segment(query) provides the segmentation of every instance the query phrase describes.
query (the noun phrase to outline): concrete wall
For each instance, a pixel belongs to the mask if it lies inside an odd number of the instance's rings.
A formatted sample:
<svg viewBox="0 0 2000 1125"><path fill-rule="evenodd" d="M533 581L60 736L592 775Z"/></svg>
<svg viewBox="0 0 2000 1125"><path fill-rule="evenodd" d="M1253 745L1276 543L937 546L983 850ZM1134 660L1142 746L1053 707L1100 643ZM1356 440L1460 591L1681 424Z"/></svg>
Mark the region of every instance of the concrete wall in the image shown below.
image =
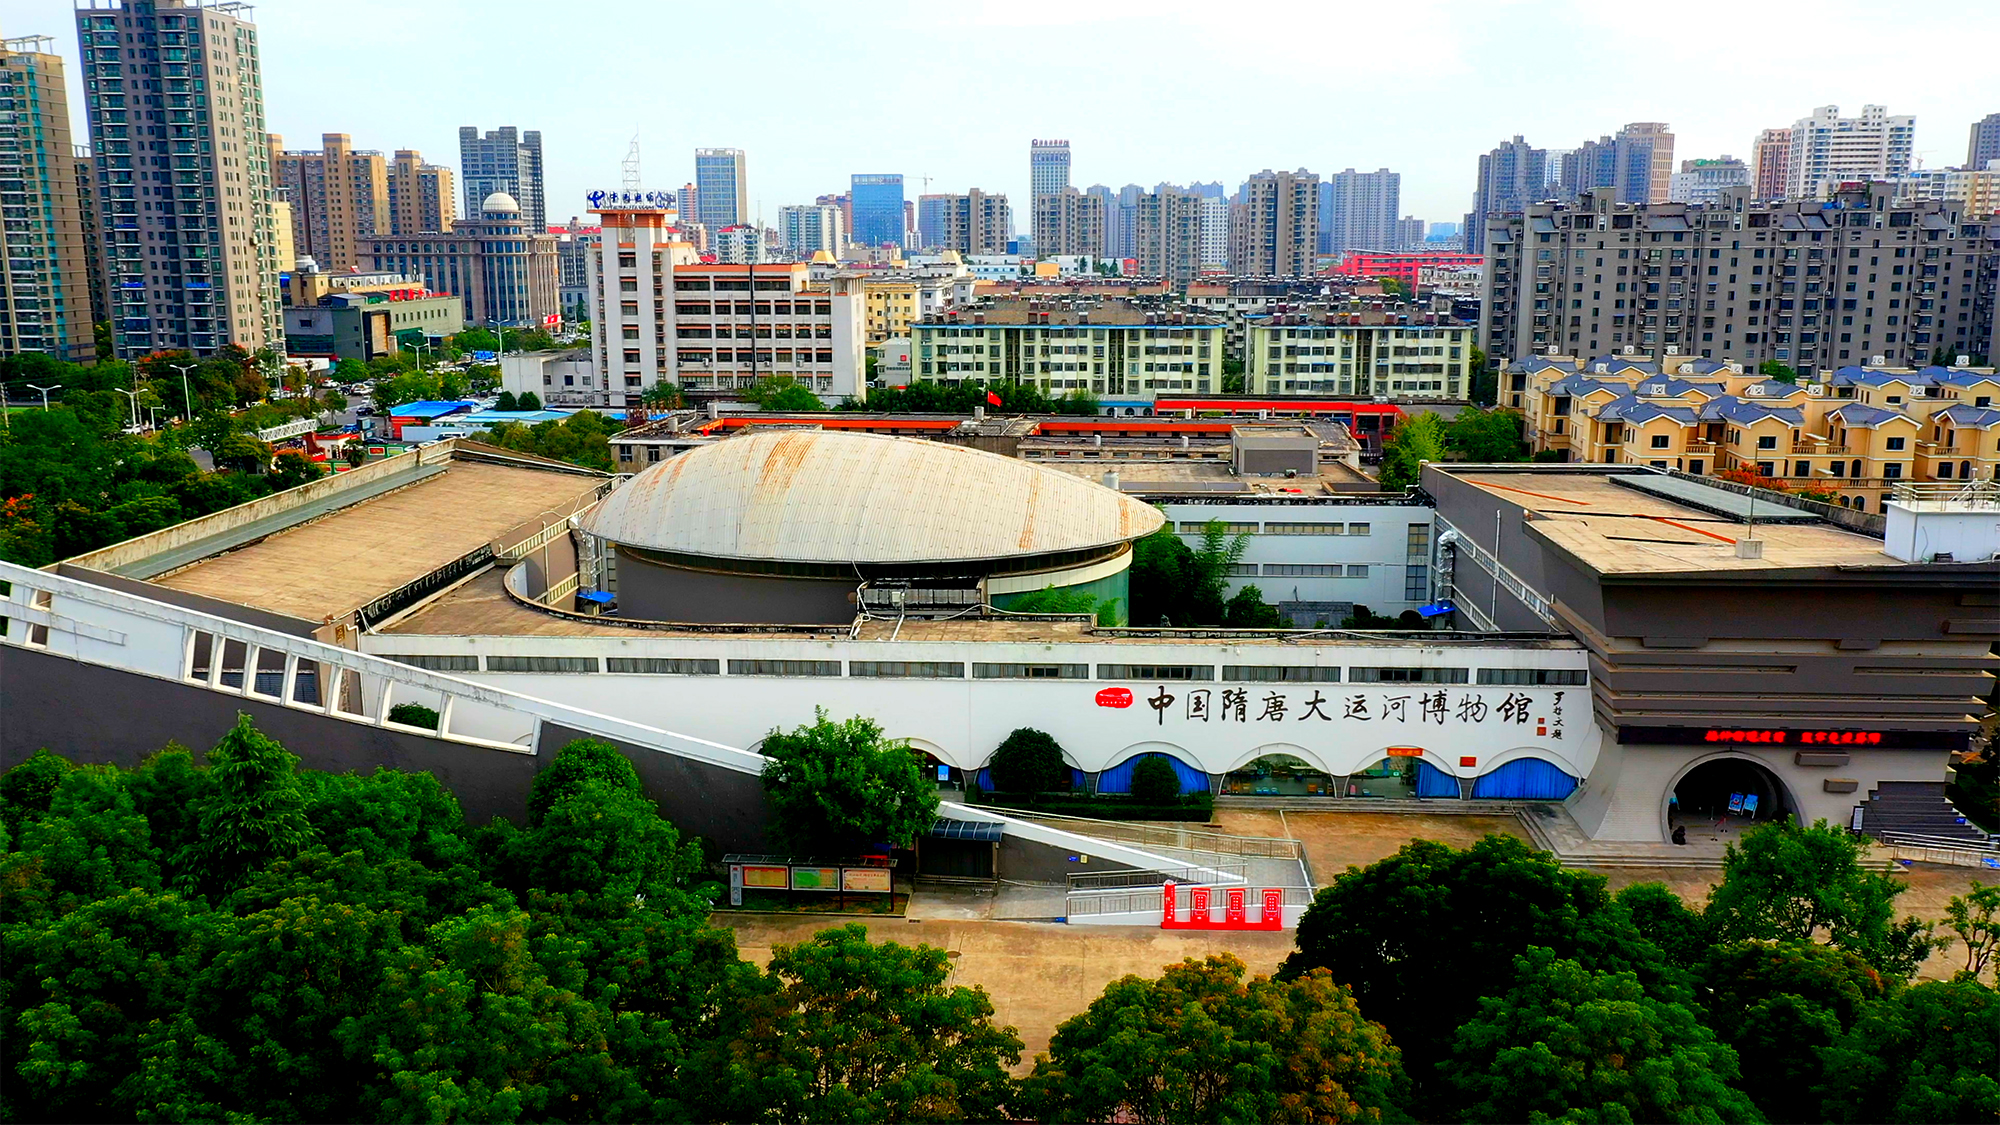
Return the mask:
<svg viewBox="0 0 2000 1125"><path fill-rule="evenodd" d="M121 577L69 563L60 563L55 568L58 575L134 595L300 637L316 637L320 623L139 580Z"/></svg>
<svg viewBox="0 0 2000 1125"><path fill-rule="evenodd" d="M622 546L618 548L617 597L620 616L633 619L705 623L767 622L771 623L847 625L854 619L856 608L852 598L861 581L763 577L745 574L686 569L654 562Z"/></svg>
<svg viewBox="0 0 2000 1125"><path fill-rule="evenodd" d="M442 445L411 451L364 465L347 473L337 474L135 538L68 560L73 564L103 571L111 571L287 511L297 509L374 480L409 473L421 465L438 464L451 458L452 446Z"/></svg>
<svg viewBox="0 0 2000 1125"><path fill-rule="evenodd" d="M379 766L432 773L457 796L468 823L477 824L498 816L518 821L524 814L532 780L564 743L586 735L554 725L543 727L538 754L510 753L376 727L4 645L0 654L0 769L10 768L43 747L79 763L134 766L172 740L204 753L233 726L239 712L248 712L259 729L299 756L306 767L325 771L369 773ZM761 778L641 746L617 744L635 766L649 795L685 837L700 836L710 853L764 850L766 813Z"/></svg>

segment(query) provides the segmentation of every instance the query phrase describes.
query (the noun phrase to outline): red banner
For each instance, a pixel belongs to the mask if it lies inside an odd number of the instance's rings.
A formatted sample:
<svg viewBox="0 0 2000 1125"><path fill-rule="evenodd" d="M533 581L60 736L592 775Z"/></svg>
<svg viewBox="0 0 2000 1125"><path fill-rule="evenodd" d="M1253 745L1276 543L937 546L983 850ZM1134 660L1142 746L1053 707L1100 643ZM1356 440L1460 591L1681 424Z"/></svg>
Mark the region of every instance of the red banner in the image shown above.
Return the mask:
<svg viewBox="0 0 2000 1125"><path fill-rule="evenodd" d="M1097 706L1111 708L1129 708L1133 702L1133 694L1129 689L1119 688L1105 688L1096 693L1095 700Z"/></svg>

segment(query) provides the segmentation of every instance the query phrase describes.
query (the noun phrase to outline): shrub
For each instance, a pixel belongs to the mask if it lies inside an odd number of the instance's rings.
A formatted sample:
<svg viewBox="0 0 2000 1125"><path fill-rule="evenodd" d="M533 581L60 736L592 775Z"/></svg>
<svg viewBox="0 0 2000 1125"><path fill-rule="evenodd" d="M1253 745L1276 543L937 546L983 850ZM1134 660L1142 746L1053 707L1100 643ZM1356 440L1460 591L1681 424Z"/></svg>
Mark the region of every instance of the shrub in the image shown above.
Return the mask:
<svg viewBox="0 0 2000 1125"><path fill-rule="evenodd" d="M1039 730L1023 727L1012 731L994 752L990 767L993 782L997 790L1005 792L1032 793L1067 791L1070 787L1070 768L1064 760L1062 748L1053 737Z"/></svg>
<svg viewBox="0 0 2000 1125"><path fill-rule="evenodd" d="M440 718L438 711L423 705L414 703L395 704L390 710L388 720L393 723L433 730L438 729Z"/></svg>
<svg viewBox="0 0 2000 1125"><path fill-rule="evenodd" d="M1162 756L1153 755L1143 759L1134 766L1131 782L1131 794L1135 801L1150 803L1161 803L1175 800L1180 794L1180 781L1171 764Z"/></svg>

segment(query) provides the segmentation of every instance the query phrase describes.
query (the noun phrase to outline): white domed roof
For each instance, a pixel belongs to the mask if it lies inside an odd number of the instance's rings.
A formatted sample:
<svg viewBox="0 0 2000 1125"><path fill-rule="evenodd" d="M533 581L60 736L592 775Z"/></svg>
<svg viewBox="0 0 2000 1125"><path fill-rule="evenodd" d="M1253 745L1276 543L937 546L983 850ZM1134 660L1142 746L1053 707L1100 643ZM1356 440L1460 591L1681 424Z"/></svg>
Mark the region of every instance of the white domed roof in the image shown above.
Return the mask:
<svg viewBox="0 0 2000 1125"><path fill-rule="evenodd" d="M517 200L509 193L502 191L498 191L487 196L480 206L483 213L504 212L519 213L521 209Z"/></svg>
<svg viewBox="0 0 2000 1125"><path fill-rule="evenodd" d="M828 563L909 563L994 559L1108 547L1152 533L1165 523L1157 509L1085 479L1018 459L934 441L848 432L791 430L751 433L692 450L640 472L583 518L584 530L615 543L683 554L732 559Z"/></svg>

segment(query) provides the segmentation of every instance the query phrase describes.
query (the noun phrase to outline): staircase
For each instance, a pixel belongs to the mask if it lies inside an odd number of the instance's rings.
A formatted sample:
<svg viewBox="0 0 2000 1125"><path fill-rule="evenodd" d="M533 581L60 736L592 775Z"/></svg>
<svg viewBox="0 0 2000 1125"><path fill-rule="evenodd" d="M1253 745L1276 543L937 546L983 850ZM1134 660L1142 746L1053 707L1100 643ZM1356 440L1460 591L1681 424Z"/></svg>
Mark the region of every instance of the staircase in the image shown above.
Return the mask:
<svg viewBox="0 0 2000 1125"><path fill-rule="evenodd" d="M1880 838L1885 832L1941 839L1956 839L1975 845L1987 843L1985 832L1966 822L1944 797L1944 782L1881 782L1870 795L1864 811L1863 832Z"/></svg>

